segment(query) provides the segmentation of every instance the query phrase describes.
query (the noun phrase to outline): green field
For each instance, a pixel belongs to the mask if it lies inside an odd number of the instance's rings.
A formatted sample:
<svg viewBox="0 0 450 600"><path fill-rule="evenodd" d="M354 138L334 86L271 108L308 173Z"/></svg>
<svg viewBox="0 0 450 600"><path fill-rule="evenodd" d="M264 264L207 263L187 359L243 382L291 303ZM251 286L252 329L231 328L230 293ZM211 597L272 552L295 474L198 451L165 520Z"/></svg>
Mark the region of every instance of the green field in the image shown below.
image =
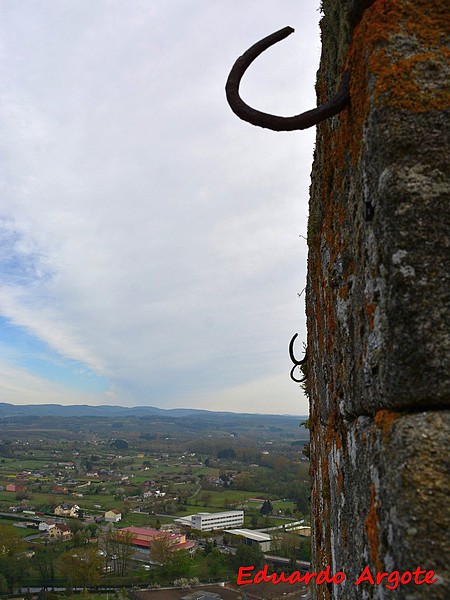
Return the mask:
<svg viewBox="0 0 450 600"><path fill-rule="evenodd" d="M0 525L5 525L12 526L14 527L14 531L21 537L25 537L37 533L37 528L31 527L27 528L17 527L12 525L13 521L9 519L6 519L0 518Z"/></svg>

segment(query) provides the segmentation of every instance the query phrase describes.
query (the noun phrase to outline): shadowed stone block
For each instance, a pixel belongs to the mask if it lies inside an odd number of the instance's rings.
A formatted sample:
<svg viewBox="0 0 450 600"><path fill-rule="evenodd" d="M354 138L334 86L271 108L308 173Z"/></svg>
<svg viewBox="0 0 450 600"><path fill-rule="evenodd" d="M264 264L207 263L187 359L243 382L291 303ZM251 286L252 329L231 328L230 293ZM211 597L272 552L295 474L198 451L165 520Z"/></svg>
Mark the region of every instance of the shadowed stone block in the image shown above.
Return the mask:
<svg viewBox="0 0 450 600"><path fill-rule="evenodd" d="M334 93L342 71L350 69L350 107L332 119L318 125L310 197L307 303L308 343L308 388L311 401L311 455L314 571L328 564L347 573L346 584L316 586L315 598L450 598L446 553L450 550L447 540L450 524L448 471L444 470L448 454L448 429L450 401L450 242L448 233L450 218L448 154L449 104L445 86L450 74L448 55L448 4L442 0L378 0L366 2L323 0L324 17L321 24L323 47L317 85L318 103ZM412 570L418 566L436 571L441 579L431 586L410 584L391 591L382 586L356 587L350 582L368 565L375 571Z"/></svg>
<svg viewBox="0 0 450 600"><path fill-rule="evenodd" d="M330 584L331 597L347 599L371 598L407 598L413 600L427 596L438 600L448 598L450 574L448 559L450 551L450 515L447 509L449 490L448 484L450 420L450 411L425 412L405 415L382 410L373 417L360 417L350 423L340 432L312 436L312 453L319 457L320 468L313 473L314 521L313 547L315 552L315 571L331 564L333 573L342 570L346 575L346 582L337 586ZM360 586L353 585L366 566L370 566L371 572L413 571L419 566L423 569L434 571L440 580L432 586L409 584L390 591L385 585L375 586L363 582Z"/></svg>

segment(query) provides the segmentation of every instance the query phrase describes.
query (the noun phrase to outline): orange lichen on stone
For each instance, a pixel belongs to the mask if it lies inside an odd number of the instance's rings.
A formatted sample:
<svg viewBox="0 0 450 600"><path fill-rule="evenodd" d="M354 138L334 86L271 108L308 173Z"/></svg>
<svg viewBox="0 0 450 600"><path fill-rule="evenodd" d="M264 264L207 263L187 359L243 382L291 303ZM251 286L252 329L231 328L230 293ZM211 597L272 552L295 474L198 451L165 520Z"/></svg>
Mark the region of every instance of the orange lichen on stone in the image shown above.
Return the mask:
<svg viewBox="0 0 450 600"><path fill-rule="evenodd" d="M369 545L370 557L374 565L379 572L383 571L381 561L379 555L379 523L377 510L379 509L380 503L376 498L376 493L375 484L372 482L371 491L370 508L367 516L365 522Z"/></svg>
<svg viewBox="0 0 450 600"><path fill-rule="evenodd" d="M374 315L376 307L376 305L372 303L371 303L366 300L365 303L365 310L368 318L368 322L370 330L374 330Z"/></svg>
<svg viewBox="0 0 450 600"><path fill-rule="evenodd" d="M364 13L360 22L354 31L349 49L346 68L350 70L350 108L339 114L340 126L334 134L333 154L335 167L343 166L346 154L349 149L353 165L357 165L360 157L364 125L370 109L371 102L388 105L394 108L418 112L448 108L449 92L432 85L424 85L422 74L430 68L443 68L449 57L449 49L445 46L447 37L441 33L449 23L448 3L443 0L436 0L431 11L428 0L404 1L400 3L394 0L376 0ZM417 52L410 56L400 55L395 49L396 37L400 35L408 36L417 47Z"/></svg>
<svg viewBox="0 0 450 600"><path fill-rule="evenodd" d="M385 48L381 48L371 56L369 62L370 70L378 75L375 86L375 101L386 104L394 108L409 110L415 112L424 112L430 110L442 110L448 107L450 99L449 90L428 85L424 85L423 78L424 71L428 71L439 68L439 64L444 57L447 62L450 58L450 54L447 49L434 51L422 52L410 57L401 56L397 53L389 53Z"/></svg>
<svg viewBox="0 0 450 600"><path fill-rule="evenodd" d="M385 104L394 108L418 112L434 110L442 110L448 107L449 93L433 85L424 85L424 73L431 68L444 68L449 58L445 29L449 30L449 18L448 3L443 0L436 0L431 10L429 0L419 0L398 2L394 0L379 0L366 10L360 23L355 30L349 54L349 63L351 71L351 96L352 110L357 122L367 112L370 95L368 91L369 77L375 104ZM407 37L412 50L406 55L396 50L396 44L404 44Z"/></svg>
<svg viewBox="0 0 450 600"><path fill-rule="evenodd" d="M374 421L376 426L383 431L384 437L386 439L392 425L401 415L401 413L391 411L387 409L381 409L376 413L374 417Z"/></svg>

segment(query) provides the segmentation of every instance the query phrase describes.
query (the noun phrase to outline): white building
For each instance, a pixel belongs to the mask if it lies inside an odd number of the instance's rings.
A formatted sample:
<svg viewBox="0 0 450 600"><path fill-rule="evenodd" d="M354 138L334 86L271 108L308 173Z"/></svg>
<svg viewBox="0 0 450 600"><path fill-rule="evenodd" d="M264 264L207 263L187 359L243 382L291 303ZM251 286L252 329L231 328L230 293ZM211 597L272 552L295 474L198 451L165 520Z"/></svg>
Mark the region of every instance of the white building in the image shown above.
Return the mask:
<svg viewBox="0 0 450 600"><path fill-rule="evenodd" d="M122 517L120 511L116 509L113 509L108 511L104 513L104 518L106 522L111 522L115 523L120 521Z"/></svg>
<svg viewBox="0 0 450 600"><path fill-rule="evenodd" d="M244 538L247 545L253 545L257 544L263 552L269 552L271 545L271 536L265 533L256 530L242 529L233 529L231 530L226 530L226 533L232 534Z"/></svg>
<svg viewBox="0 0 450 600"><path fill-rule="evenodd" d="M177 519L175 522L183 525L187 525L201 531L207 531L215 529L222 529L238 527L244 524L244 511L240 510L234 510L214 513L203 512Z"/></svg>
<svg viewBox="0 0 450 600"><path fill-rule="evenodd" d="M53 521L48 520L46 521L41 521L38 526L38 530L41 531L48 532L48 531L56 526L56 523Z"/></svg>

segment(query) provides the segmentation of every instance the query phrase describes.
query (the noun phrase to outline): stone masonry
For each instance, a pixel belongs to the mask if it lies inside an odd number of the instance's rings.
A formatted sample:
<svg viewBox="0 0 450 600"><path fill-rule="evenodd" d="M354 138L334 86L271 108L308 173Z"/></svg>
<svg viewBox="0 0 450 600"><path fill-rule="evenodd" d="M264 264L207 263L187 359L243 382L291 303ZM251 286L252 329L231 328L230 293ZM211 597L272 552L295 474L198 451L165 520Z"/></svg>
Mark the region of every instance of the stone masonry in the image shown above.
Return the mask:
<svg viewBox="0 0 450 600"><path fill-rule="evenodd" d="M308 390L311 401L310 427L311 441L313 571L331 565L331 572L343 571L347 578L341 585L321 584L312 589L316 599L450 599L450 497L448 469L450 416L449 379L450 333L449 311L450 267L448 159L449 97L443 84L449 81L449 6L445 0L322 0L322 54L317 86L319 104L336 93L343 70L350 69L350 107L317 127L317 139L312 176L308 238L309 249L307 296L308 347ZM418 567L435 571L439 581L431 585L404 584L393 590L366 582L357 587L353 583L367 565L373 572L412 571Z"/></svg>

